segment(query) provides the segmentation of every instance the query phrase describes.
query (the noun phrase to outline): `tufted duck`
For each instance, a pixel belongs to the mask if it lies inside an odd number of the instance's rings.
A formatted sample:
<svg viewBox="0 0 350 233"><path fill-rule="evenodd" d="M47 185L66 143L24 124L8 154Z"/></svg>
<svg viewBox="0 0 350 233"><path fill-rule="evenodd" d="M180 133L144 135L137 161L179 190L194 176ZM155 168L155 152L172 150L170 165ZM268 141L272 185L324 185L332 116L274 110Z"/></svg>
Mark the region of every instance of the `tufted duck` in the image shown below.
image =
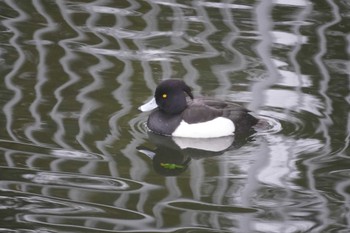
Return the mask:
<svg viewBox="0 0 350 233"><path fill-rule="evenodd" d="M155 92L154 99L138 108L142 111L149 111L155 109L150 115L147 122L147 126L152 132L163 135L180 137L199 138L211 138L227 136L236 134L249 132L253 126L258 123L258 119L249 114L249 111L241 106L231 102L202 98L194 98L191 91L190 87L185 84L182 80L174 79L169 79L160 83Z"/></svg>

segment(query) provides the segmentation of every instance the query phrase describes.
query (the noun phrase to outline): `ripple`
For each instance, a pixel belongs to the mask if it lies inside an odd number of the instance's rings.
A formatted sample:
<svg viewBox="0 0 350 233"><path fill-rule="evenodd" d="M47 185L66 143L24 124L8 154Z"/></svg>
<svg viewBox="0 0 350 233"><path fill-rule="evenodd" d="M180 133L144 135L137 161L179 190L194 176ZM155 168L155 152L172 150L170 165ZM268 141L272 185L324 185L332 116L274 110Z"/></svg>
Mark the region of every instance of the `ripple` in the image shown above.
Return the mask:
<svg viewBox="0 0 350 233"><path fill-rule="evenodd" d="M81 203L70 200L66 201L55 198L50 198L39 196L28 196L18 195L14 197L10 196L0 196L0 200L3 204L0 209L8 212L6 222L13 221L19 221L25 223L30 223L43 224L50 227L59 226L61 230L58 232L62 232L62 227L68 227L70 232L74 228L89 229L98 230L98 232L103 232L104 230L111 231L121 226L126 229L144 229L148 227L150 223L154 222L154 218L148 215L125 208L120 208L112 206L103 205L92 203ZM17 211L21 213L16 216L11 215L13 211ZM3 228L0 228L0 233Z"/></svg>
<svg viewBox="0 0 350 233"><path fill-rule="evenodd" d="M131 219L131 220L126 217L122 219L115 218L111 217L101 217L97 218L93 216L62 216L54 215L56 216L42 215L35 214L37 215L26 214L26 215L21 216L20 220L31 223L40 224L44 224L52 227L56 226L62 228L66 227L68 232L72 232L72 229L79 232L89 232L93 231L98 232L126 232L124 231L115 231L116 228L132 229L135 230L135 228L141 230L145 228L149 222L154 220L151 218L143 218L140 220ZM131 216L127 211L124 216Z"/></svg>
<svg viewBox="0 0 350 233"><path fill-rule="evenodd" d="M111 35L117 38L124 38L136 40L137 39L151 39L157 37L179 37L183 35L185 33L178 31L139 31L123 29L106 27L97 27L92 29L97 32L102 33L109 35Z"/></svg>
<svg viewBox="0 0 350 233"><path fill-rule="evenodd" d="M333 170L328 172L328 173L333 175L334 174L342 178L344 178L344 179L349 177L350 175L350 169L342 169L338 168L337 170Z"/></svg>
<svg viewBox="0 0 350 233"><path fill-rule="evenodd" d="M179 201L174 201L166 203L169 205L169 206L185 210L202 211L217 212L244 213L254 213L259 211L256 209L251 208L239 207L227 205L212 204L208 203L191 201L183 200L177 200Z"/></svg>
<svg viewBox="0 0 350 233"><path fill-rule="evenodd" d="M101 6L87 6L86 9L93 12L98 13L112 14L116 14L122 16L140 16L141 14L141 13L136 11L125 9L113 7Z"/></svg>
<svg viewBox="0 0 350 233"><path fill-rule="evenodd" d="M37 196L28 196L30 197L22 196L16 196L12 197L6 196L0 196L0 200L2 204L0 209L15 209L24 211L26 210L32 213L58 214L87 213L93 213L104 212L100 208L90 205L85 205L80 203L76 203L49 198Z"/></svg>
<svg viewBox="0 0 350 233"><path fill-rule="evenodd" d="M197 4L201 6L209 7L212 8L233 9L243 9L247 10L252 9L252 7L247 5L235 4L223 3L209 2L199 1Z"/></svg>
<svg viewBox="0 0 350 233"><path fill-rule="evenodd" d="M274 3L276 4L285 5L289 6L287 5L298 7L302 7L306 6L311 3L310 2L305 0L295 0L291 1L285 0L275 0Z"/></svg>
<svg viewBox="0 0 350 233"><path fill-rule="evenodd" d="M264 116L260 115L258 118L263 122L261 126L256 126L255 129L257 130L258 134L271 134L280 132L282 130L282 126L280 122L276 119L268 116Z"/></svg>
<svg viewBox="0 0 350 233"><path fill-rule="evenodd" d="M87 160L94 159L101 159L102 157L101 155L89 153L81 151L70 150L64 149L52 149L50 154L61 158L66 158L85 159L89 159Z"/></svg>
<svg viewBox="0 0 350 233"><path fill-rule="evenodd" d="M350 73L350 62L338 59L328 59L324 61L328 67L334 71L336 73L341 74L345 74L349 75Z"/></svg>
<svg viewBox="0 0 350 233"><path fill-rule="evenodd" d="M88 160L106 160L103 156L98 154L81 151L75 150L62 149L45 147L43 146L17 142L4 140L0 140L0 146L1 148L5 148L9 150L11 150L17 153L23 153L38 156L36 155L41 154L43 156L47 157L48 154L55 157L64 158L70 158Z"/></svg>
<svg viewBox="0 0 350 233"><path fill-rule="evenodd" d="M31 45L53 45L54 43L53 41L45 40L38 40L40 41L36 40L29 40L25 42L26 44Z"/></svg>
<svg viewBox="0 0 350 233"><path fill-rule="evenodd" d="M23 178L30 180L35 183L42 184L66 186L67 187L74 187L79 188L100 190L117 191L133 191L141 189L143 187L140 183L133 181L125 179L118 178L118 179L113 178L101 177L94 177L81 175L67 174L63 174L44 172L40 172L35 174L24 174Z"/></svg>
<svg viewBox="0 0 350 233"><path fill-rule="evenodd" d="M298 135L302 134L306 127L306 125L298 114L293 112L285 113L281 113L277 111L275 110L264 111L260 111L259 118L261 118L268 123L267 127L258 128L257 130L258 134L270 134L282 132L286 135Z"/></svg>
<svg viewBox="0 0 350 233"><path fill-rule="evenodd" d="M143 135L146 136L148 131L149 131L148 129L146 120L147 118L142 112L139 116L130 120L129 124L131 128L132 132L134 132L139 136Z"/></svg>
<svg viewBox="0 0 350 233"><path fill-rule="evenodd" d="M81 49L82 50L92 54L98 54L103 55L114 56L123 59L137 60L148 61L170 61L174 62L176 61L172 58L171 57L171 53L162 49L147 49L135 51L118 50L110 49L97 48L93 48L86 46L82 46Z"/></svg>
<svg viewBox="0 0 350 233"><path fill-rule="evenodd" d="M151 1L156 4L161 5L167 6L175 8L193 8L184 4L177 3L173 3L168 1L154 0Z"/></svg>

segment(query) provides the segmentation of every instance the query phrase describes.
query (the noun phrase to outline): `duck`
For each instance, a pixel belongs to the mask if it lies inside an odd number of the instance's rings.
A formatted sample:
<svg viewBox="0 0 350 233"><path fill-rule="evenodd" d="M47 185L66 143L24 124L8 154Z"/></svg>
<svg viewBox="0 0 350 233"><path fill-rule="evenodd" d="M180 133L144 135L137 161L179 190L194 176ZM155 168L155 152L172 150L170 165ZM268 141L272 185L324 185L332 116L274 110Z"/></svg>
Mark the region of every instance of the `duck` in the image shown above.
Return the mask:
<svg viewBox="0 0 350 233"><path fill-rule="evenodd" d="M157 87L155 91L154 96L149 102L139 107L139 110L143 112L152 111L147 120L147 126L150 131L156 134L167 136L191 138L214 138L237 135L250 132L259 121L256 117L253 116L249 110L233 102L202 97L198 97L194 98L191 88L181 79L168 79L161 82Z"/></svg>

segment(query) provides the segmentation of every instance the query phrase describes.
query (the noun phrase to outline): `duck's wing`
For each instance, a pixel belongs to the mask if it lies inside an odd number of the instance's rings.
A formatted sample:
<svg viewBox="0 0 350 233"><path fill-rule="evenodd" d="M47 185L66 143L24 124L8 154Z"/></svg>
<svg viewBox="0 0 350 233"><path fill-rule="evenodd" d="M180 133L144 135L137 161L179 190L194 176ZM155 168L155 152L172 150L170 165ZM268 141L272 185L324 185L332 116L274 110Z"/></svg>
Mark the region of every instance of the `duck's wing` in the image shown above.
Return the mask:
<svg viewBox="0 0 350 233"><path fill-rule="evenodd" d="M185 114L187 116L183 119L202 119L202 122L211 120L217 117L224 117L229 119L233 121L236 126L236 132L247 130L258 122L258 119L251 115L249 110L245 108L238 104L232 102L226 101L220 101L212 99L196 99L190 103L188 109L187 107ZM198 117L188 117L192 115Z"/></svg>
<svg viewBox="0 0 350 233"><path fill-rule="evenodd" d="M201 99L203 100L199 100L205 105L219 110L230 111L237 111L248 112L250 111L240 105L232 102L226 101L221 101L210 99Z"/></svg>
<svg viewBox="0 0 350 233"><path fill-rule="evenodd" d="M188 105L184 112L183 111L182 117L186 122L191 124L196 123L204 122L212 120L218 117L225 117L231 119L233 122L242 117L250 111L241 106L237 104L230 102L220 101L212 99L197 98L190 101L188 101Z"/></svg>
<svg viewBox="0 0 350 233"><path fill-rule="evenodd" d="M222 110L217 109L206 105L200 104L191 104L183 111L182 115L182 119L186 122L190 124L199 123L209 121L221 116L223 114Z"/></svg>

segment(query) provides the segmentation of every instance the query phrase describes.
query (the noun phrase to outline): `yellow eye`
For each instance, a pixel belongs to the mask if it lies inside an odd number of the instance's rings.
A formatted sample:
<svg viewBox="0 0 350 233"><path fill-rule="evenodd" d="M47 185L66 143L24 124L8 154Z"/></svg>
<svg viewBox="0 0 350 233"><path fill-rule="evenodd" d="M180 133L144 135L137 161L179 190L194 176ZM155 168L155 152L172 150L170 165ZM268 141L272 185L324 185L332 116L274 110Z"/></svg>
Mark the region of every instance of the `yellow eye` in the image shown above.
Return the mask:
<svg viewBox="0 0 350 233"><path fill-rule="evenodd" d="M168 98L167 97L167 94L163 94L162 97L164 99Z"/></svg>

